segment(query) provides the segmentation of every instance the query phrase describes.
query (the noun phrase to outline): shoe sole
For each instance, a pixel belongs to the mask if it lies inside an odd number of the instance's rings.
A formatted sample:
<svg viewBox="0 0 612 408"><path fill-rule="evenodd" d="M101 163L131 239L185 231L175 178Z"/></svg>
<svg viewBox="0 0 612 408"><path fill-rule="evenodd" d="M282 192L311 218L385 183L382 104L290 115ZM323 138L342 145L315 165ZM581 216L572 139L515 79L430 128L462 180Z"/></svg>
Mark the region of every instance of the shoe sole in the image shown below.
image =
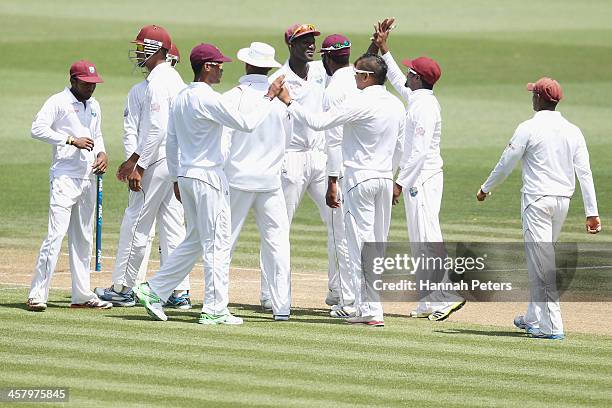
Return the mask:
<svg viewBox="0 0 612 408"><path fill-rule="evenodd" d="M135 301L128 302L110 301L114 307L134 307L136 303Z"/></svg>
<svg viewBox="0 0 612 408"><path fill-rule="evenodd" d="M212 321L212 320L205 319L203 320L198 320L198 324L207 325L242 325L243 323L244 322L237 323L239 322L229 322L225 321L221 322Z"/></svg>
<svg viewBox="0 0 612 408"><path fill-rule="evenodd" d="M372 327L384 327L384 322L378 321L373 321L371 322L347 322L348 324L355 325L362 325Z"/></svg>
<svg viewBox="0 0 612 408"><path fill-rule="evenodd" d="M112 304L103 306L91 306L84 304L72 304L71 303L70 308L90 309L94 309L105 310L110 309L114 306Z"/></svg>
<svg viewBox="0 0 612 408"><path fill-rule="evenodd" d="M433 313L427 318L431 321L443 321L447 319L450 315L459 310L467 303L464 299L463 301L458 304L449 310L446 314L441 317L436 319L432 319L431 316L433 316Z"/></svg>
<svg viewBox="0 0 612 408"><path fill-rule="evenodd" d="M145 304L144 306L147 313L147 314L155 320L158 321L167 321L168 318L167 317L164 313L164 315L158 315L155 310L151 308L147 305Z"/></svg>

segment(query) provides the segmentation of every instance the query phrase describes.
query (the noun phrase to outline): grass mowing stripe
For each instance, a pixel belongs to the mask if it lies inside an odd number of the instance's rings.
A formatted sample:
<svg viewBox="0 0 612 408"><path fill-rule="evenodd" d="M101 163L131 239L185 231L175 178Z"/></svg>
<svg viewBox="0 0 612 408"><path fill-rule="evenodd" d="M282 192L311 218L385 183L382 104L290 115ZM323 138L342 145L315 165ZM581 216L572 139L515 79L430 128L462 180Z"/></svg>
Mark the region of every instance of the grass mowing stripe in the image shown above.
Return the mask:
<svg viewBox="0 0 612 408"><path fill-rule="evenodd" d="M61 384L62 380L71 383L80 390L88 390L92 392L103 390L117 390L132 394L137 394L144 400L150 401L150 398L164 400L170 398L181 402L181 404L209 402L214 403L218 401L228 403L237 403L248 406L250 402L255 405L308 407L336 405L336 401L331 401L324 398L297 396L292 396L291 393L286 396L275 393L277 384L273 386L253 388L249 385L242 387L238 383L229 388L226 383L215 383L214 379L209 382L204 382L202 388L187 388L175 383L168 385L161 383L140 383L136 386L123 381L110 378L102 379L88 376L74 379L70 372L63 373L58 372L54 375L16 372L13 376L16 381L25 381L48 384L51 380L54 384ZM337 406L350 408L356 404L341 403ZM368 404L356 406L371 406Z"/></svg>
<svg viewBox="0 0 612 408"><path fill-rule="evenodd" d="M158 372L159 366L152 360L144 360L132 361L124 359L120 356L108 356L99 360L91 370L99 373L101 378L110 373L117 380L123 377L128 381L132 371L147 372L149 379L189 379L192 383L195 377L209 375L214 378L214 382L223 381L229 383L245 381L252 385L267 386L277 384L277 380L273 378L278 369L264 370L258 369L256 373L236 373L233 367L228 367L223 364L208 364L194 368L183 366L180 371ZM539 398L559 396L571 400L572 395L564 395L573 390L568 390L567 384L560 382L555 384L545 383L534 383L526 379L513 379L488 379L488 386L498 391L510 391L509 395L514 395L519 391L529 387L531 395L537 394ZM333 398L336 393L350 392L355 396L368 397L372 392L367 389L355 389L350 383L344 384L330 383L326 377L319 377L320 381L312 380L302 380L298 373L293 376L289 373L286 379L291 379L291 386L306 391L318 390ZM478 384L479 375L457 377L453 375L444 377L437 373L417 373L419 378L412 385L430 386L449 384L463 385L467 393L474 391L472 384ZM61 357L41 356L20 356L11 362L15 364L52 368L61 367L77 371L82 369L82 363ZM393 381L377 385L378 398L381 402L386 400L385 396L404 383L407 376L400 376ZM605 400L612 400L612 394L609 386L596 388L589 384L589 395L592 399ZM281 383L278 388L286 388ZM523 396L519 397L524 400Z"/></svg>
<svg viewBox="0 0 612 408"><path fill-rule="evenodd" d="M468 374L493 376L497 375L505 376L509 373L517 373L538 383L549 377L550 370L555 369L541 361L534 361L532 366L509 364L501 364L496 358L482 359L478 361L470 360L460 354L446 356L442 361L434 356L429 358L415 355L408 355L403 358L375 359L374 353L353 352L335 358L344 369L362 370L364 361L376 361L386 376L391 377L400 376L408 370L435 372L439 374L435 378L444 378L445 373L459 370L462 375ZM202 349L200 345L183 346L181 351L172 351L177 345L166 345L162 343L166 359L175 359L177 365L182 361L204 361L210 363L210 359L222 357L224 363L240 369L256 366L273 368L280 365L287 370L303 371L308 368L316 375L319 365L325 365L332 358L333 354L323 355L306 352L298 353L294 350L265 352L251 347L239 347L229 344L225 346L207 343L206 350L214 350L214 355L207 356L202 354ZM99 359L104 358L104 354L116 353L118 349L127 350L134 345L134 341L117 341L111 346L98 345L95 351L87 350L88 345L93 343L90 339L76 339L72 338L69 345L64 338L56 340L51 338L30 340L33 346L24 347L17 343L0 339L0 344L7 344L16 354L32 348L42 347L60 352L66 349L83 354L100 354ZM609 379L602 379L600 374L587 371L578 373L566 371L570 368L566 365L555 370L557 379L575 382L603 383L605 387L611 387ZM139 343L147 350L159 348L159 342L147 340ZM123 353L127 356L145 358L151 355L146 351ZM290 359L290 361L279 361L283 357Z"/></svg>
<svg viewBox="0 0 612 408"><path fill-rule="evenodd" d="M440 349L439 356L445 359L469 358L473 361L486 360L493 357L500 363L536 365L544 358L550 366L562 368L567 365L572 365L576 368L583 366L592 369L610 370L612 368L607 357L610 353L595 353L591 351L578 354L559 353L552 356L548 349L538 350L510 350L498 345L496 348L439 342L436 346ZM431 350L431 342L436 337L429 337L429 342L415 341L393 344L389 344L385 338L376 338L374 342L361 342L354 339L331 339L324 345L331 351L325 352L319 351L321 347L320 341L302 340L296 344L269 336L265 339L271 352L277 353L296 352L304 354L316 353L324 358L331 358L339 347L349 353L370 354L373 346L379 353L395 353L399 349L409 349L411 353L426 353ZM15 328L25 333L35 334L41 337L57 338L67 335L101 340L107 338L109 332L104 328L98 333L93 332L91 327L73 327L61 334L57 333L55 324L21 324ZM254 351L258 349L257 345L253 345L252 335L236 332L231 338L207 339L208 347L217 347L211 342L218 342L223 347L241 348L247 351ZM175 333L162 337L157 334L155 339L147 339L146 342L164 345L182 345L191 346L194 342L198 342L205 333L194 333L193 338L183 330L180 340ZM142 342L142 336L128 331L115 331L116 335L125 343ZM524 339L523 341L534 342L538 340ZM276 344L269 344L271 339Z"/></svg>
<svg viewBox="0 0 612 408"><path fill-rule="evenodd" d="M277 378L260 379L244 373L236 374L219 372L216 366L209 372L204 371L195 371L205 378L195 379L190 375L190 370L186 369L181 376L163 372L156 373L145 371L159 369L159 366L138 364L125 366L129 370L147 373L147 380L155 383L173 380L176 376L180 382L174 387L191 390L197 387L224 390L229 385L236 384L242 381L248 384L251 389L247 392L250 396L253 387L265 393L267 389L292 393L322 391L330 404L350 394L350 399L364 403L368 406L383 404L385 406L398 400L420 400L444 402L450 398L461 399L464 393L466 398L478 394L480 402L500 404L498 391L511 391L508 395L515 395L517 402L537 404L543 397L558 398L566 402L580 403L581 399L575 395L574 390L568 390L567 386L556 389L527 383L507 382L500 386L500 382L488 382L488 391L483 391L480 384L461 378L453 380L452 376L445 378L419 373L415 379L410 379L410 387L406 387L406 377L402 378L400 383L390 388L377 383L375 396L368 387L359 390L353 382L344 386L329 382L324 378L322 383L294 379L289 383L279 383ZM117 374L117 370L111 365L105 368L97 365L86 370L87 376L112 378L112 382L105 384L105 388L113 388L117 381L122 384L131 377L134 373ZM22 366L32 366L38 369L53 369L58 367L57 359L48 362L24 361ZM589 395L590 402L610 402L610 393L606 391L595 395L591 389ZM66 359L60 359L63 368L79 370L83 365L77 362L66 364ZM450 394L444 391L444 386L461 385L462 392ZM131 388L130 393L134 395L148 395L150 391ZM529 388L530 397L524 395L525 387ZM241 394L240 389L235 389L233 394ZM508 402L514 399L505 397L503 401ZM440 384L441 390L433 389ZM369 376L363 379L367 383ZM319 397L316 401L323 401ZM63 378L59 374L58 379ZM321 386L325 384L329 387Z"/></svg>

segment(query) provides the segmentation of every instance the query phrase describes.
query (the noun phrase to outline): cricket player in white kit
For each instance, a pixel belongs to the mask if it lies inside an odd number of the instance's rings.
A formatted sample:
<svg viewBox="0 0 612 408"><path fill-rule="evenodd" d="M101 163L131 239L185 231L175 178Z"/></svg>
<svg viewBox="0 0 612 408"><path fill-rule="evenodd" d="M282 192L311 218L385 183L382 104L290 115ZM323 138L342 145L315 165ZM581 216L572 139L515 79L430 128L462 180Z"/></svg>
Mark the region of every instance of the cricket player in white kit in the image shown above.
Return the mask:
<svg viewBox="0 0 612 408"><path fill-rule="evenodd" d="M222 73L222 64L231 60L222 54L218 48L210 44L200 44L193 49L190 58L195 80L175 98L168 131L167 156L172 179L178 180L176 191L180 196L188 220L186 238L168 258L166 262L149 282L139 285L133 290L152 318L159 320L168 320L161 305L170 295L174 287L187 276L198 258L202 257L204 262L204 301L199 324L242 324L242 319L231 314L228 309L229 268L231 244L231 217L229 188L225 174L222 169L225 159L222 148L223 126L235 128L244 132L253 131L266 117L272 108L272 100L281 90L282 77L272 84L267 94L261 98L260 105L248 114L242 114L227 103L223 97L209 85L219 83Z"/></svg>
<svg viewBox="0 0 612 408"><path fill-rule="evenodd" d="M348 38L340 34L333 34L326 37L323 42L321 48L322 61L327 74L330 78L324 93L323 104L323 110L328 111L334 108L339 108L358 93L353 66L349 63L351 43ZM349 257L344 226L344 213L341 202L341 192L336 183L331 184L337 188L333 192L333 196L326 195L326 200L331 209L331 224L334 232L333 237L335 243L337 268L330 269L330 288L339 288L339 303L331 306L330 316L341 318L354 317L356 310L353 305L355 296L353 279L349 265ZM324 131L327 158L327 175L342 180L343 176L342 155L343 126L338 126ZM339 202L339 207L334 206Z"/></svg>
<svg viewBox="0 0 612 408"><path fill-rule="evenodd" d="M445 258L445 251L439 218L443 189L443 162L440 152L442 122L440 105L433 91L434 86L441 76L441 70L437 62L427 56L401 62L408 68L407 77L403 74L389 50L387 41L394 19L386 19L377 25L377 30L373 37L372 46L379 49L388 67L387 77L392 85L407 103L406 116L406 137L404 143L404 152L399 165L400 169L394 185L394 205L403 193L409 238L414 256L426 252L428 256ZM411 317L420 317L438 321L447 319L451 314L464 306L465 300L455 293L437 290L429 292L420 292L417 309L411 312ZM419 270L416 275L419 281L433 279L439 282L448 278L446 271Z"/></svg>
<svg viewBox="0 0 612 408"><path fill-rule="evenodd" d="M384 326L383 308L377 296L372 296L372 289L366 287L361 261L363 244L367 242L386 243L390 224L394 163L400 160L405 129L405 110L401 101L386 90L384 86L387 68L383 60L374 54L365 54L355 62L356 85L362 91L341 106L320 114L313 114L291 99L286 89L278 97L289 106L289 112L296 120L307 124L314 129L321 130L343 125L342 155L344 163L344 175L343 182L345 221L351 268L355 282L355 300L356 316L347 319L348 323L375 326ZM335 178L331 177L329 190L334 190ZM333 168L339 168L342 164L332 163ZM335 202L337 208L341 203Z"/></svg>
<svg viewBox="0 0 612 408"><path fill-rule="evenodd" d="M325 198L327 179L325 145L324 134L313 130L304 124L293 124L293 134L285 156L281 179L290 224L306 192L318 207L321 218L327 227L328 263L328 292L325 302L330 306L340 303L340 289L338 277L338 261L347 251L342 234L343 230L341 217L332 217L332 211L326 205ZM281 75L285 75L285 85L291 96L312 113L319 113L323 111L323 99L327 76L321 61L312 61L316 50L314 37L321 34L312 24L294 24L286 30L284 37L289 50L289 58L284 65L270 77L271 82ZM264 291L261 299L265 309L269 295ZM265 279L265 272L261 279Z"/></svg>
<svg viewBox="0 0 612 408"><path fill-rule="evenodd" d="M90 268L94 211L96 203L96 185L95 174L104 174L108 163L101 131L101 110L99 104L92 96L98 83L102 82L94 64L84 59L73 63L70 69L70 87L50 97L35 117L31 129L31 137L52 145L52 164L50 168L50 200L48 234L41 247L37 262L27 303L28 309L34 311L44 311L47 307L50 283L56 266L64 236L68 233L70 270L72 276L71 307L84 307L106 309L112 307L111 303L99 299L90 288Z"/></svg>
<svg viewBox="0 0 612 408"><path fill-rule="evenodd" d="M280 176L286 146L291 138L291 124L285 105L279 101L273 101L273 107L269 115L251 134L227 127L223 131L228 144L229 154L224 168L230 189L231 221L231 245L233 254L240 232L250 209L253 208L257 225L261 236L261 256L262 272L267 274L262 283L268 285L273 315L276 320L287 320L290 314L291 292L289 224ZM245 63L246 74L239 79L239 85L224 94L224 98L243 114L247 114L258 108L269 87L267 75L271 69L282 66L274 60L275 49L266 43L255 42L248 48L238 50L237 59Z"/></svg>
<svg viewBox="0 0 612 408"><path fill-rule="evenodd" d="M597 234L601 229L594 186L585 139L579 128L567 120L556 110L556 106L564 95L558 81L545 77L527 85L527 89L533 92L532 102L535 116L519 125L499 161L477 194L477 199L482 202L493 189L504 181L512 172L518 161L522 159L522 177L523 181L521 207L523 229L530 286L530 301L525 315L516 317L514 323L517 327L525 330L535 338L562 340L564 333L555 275L554 244L558 240L575 188L575 177L579 180L583 198L587 233Z"/></svg>
<svg viewBox="0 0 612 408"><path fill-rule="evenodd" d="M173 195L173 185L170 179L166 162L165 144L170 105L175 95L186 86L178 73L167 60L167 53L171 47L171 39L165 29L151 24L142 28L133 42L136 46L136 60L138 65L149 70L144 98L140 112L138 135L138 144L131 157L120 166L117 175L119 180L129 182L130 198L122 221L116 259L112 279L114 285L105 289L100 288L96 292L104 291L102 298L112 301L117 306L133 306L135 302L132 290L136 283L139 272L142 265L153 226L156 220L159 231L162 262L173 251L184 238L185 234L183 208ZM189 291L189 283L187 279L175 289L180 293L175 293L168 305L183 308L190 308Z"/></svg>
<svg viewBox="0 0 612 408"><path fill-rule="evenodd" d="M125 160L128 160L137 149L139 137L140 117L145 98L148 82L146 78L132 87L128 93L124 110L124 129L123 142L124 146ZM147 244L142 262L135 281L137 283L142 283L145 279L149 261L150 254L155 233L155 223L154 223L148 238ZM180 62L180 54L176 45L172 44L167 56L167 60L174 66ZM105 288L96 288L96 293L100 296L97 289L101 289L103 293Z"/></svg>

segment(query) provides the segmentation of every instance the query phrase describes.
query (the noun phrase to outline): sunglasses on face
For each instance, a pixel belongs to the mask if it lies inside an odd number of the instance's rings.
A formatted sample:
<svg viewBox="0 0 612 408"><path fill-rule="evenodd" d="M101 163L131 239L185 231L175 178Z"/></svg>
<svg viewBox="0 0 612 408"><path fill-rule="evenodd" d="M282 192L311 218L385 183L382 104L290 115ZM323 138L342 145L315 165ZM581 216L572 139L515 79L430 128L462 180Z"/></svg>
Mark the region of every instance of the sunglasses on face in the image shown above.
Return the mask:
<svg viewBox="0 0 612 408"><path fill-rule="evenodd" d="M288 42L290 43L298 36L304 33L316 31L315 25L311 24L303 24L295 28L291 36L289 37Z"/></svg>
<svg viewBox="0 0 612 408"><path fill-rule="evenodd" d="M370 74L374 74L374 72L372 71L363 70L355 68L354 69L354 73L355 75L360 74L362 74L366 76Z"/></svg>

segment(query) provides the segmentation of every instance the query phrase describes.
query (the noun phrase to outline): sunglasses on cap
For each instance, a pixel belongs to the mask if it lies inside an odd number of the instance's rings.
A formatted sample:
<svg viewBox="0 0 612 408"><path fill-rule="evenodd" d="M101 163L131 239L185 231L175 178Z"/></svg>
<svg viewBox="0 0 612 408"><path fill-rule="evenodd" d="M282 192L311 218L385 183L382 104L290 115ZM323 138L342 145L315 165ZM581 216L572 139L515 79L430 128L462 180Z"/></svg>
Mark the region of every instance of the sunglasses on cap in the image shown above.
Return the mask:
<svg viewBox="0 0 612 408"><path fill-rule="evenodd" d="M321 52L326 51L332 51L347 48L351 46L351 45L350 41L346 40L343 42L337 42L329 46L330 47L321 48Z"/></svg>
<svg viewBox="0 0 612 408"><path fill-rule="evenodd" d="M289 37L288 42L290 43L298 36L304 33L310 32L317 31L316 28L313 24L303 24L295 28L291 36Z"/></svg>

